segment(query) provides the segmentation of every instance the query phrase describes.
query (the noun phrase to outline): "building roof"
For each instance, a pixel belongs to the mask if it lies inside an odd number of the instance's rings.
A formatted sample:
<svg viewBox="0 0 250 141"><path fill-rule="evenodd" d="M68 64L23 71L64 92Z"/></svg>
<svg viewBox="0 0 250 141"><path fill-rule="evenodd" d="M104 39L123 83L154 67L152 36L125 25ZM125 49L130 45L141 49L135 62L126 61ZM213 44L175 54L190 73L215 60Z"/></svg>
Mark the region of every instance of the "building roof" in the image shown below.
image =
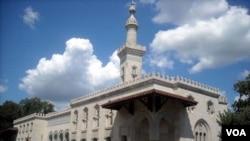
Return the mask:
<svg viewBox="0 0 250 141"><path fill-rule="evenodd" d="M119 110L121 107L136 100L140 100L148 109L152 111L153 109L153 104L155 104L156 110L156 111L160 109L163 104L168 100L171 99L176 100L183 104L185 107L197 105L195 104L199 103L191 99L189 99L183 96L178 95L163 91L154 89L153 89L138 93L128 96L113 100L106 103L102 105L103 108Z"/></svg>
<svg viewBox="0 0 250 141"><path fill-rule="evenodd" d="M91 99L99 98L101 95L102 97L109 96L113 96L122 91L124 92L135 87L141 87L142 85L145 86L148 84L158 84L163 86L166 87L174 89L176 87L185 89L191 91L196 92L203 95L207 95L212 97L217 98L221 97L223 99L219 99L220 101L224 101L224 103L228 103L226 97L222 95L221 91L217 88L213 87L207 85L190 79L177 76L178 77L168 76L163 74L155 73L150 73L145 75L144 75L133 80L122 83L114 86L97 91L87 94L84 95L71 100L71 106L74 105L80 105Z"/></svg>

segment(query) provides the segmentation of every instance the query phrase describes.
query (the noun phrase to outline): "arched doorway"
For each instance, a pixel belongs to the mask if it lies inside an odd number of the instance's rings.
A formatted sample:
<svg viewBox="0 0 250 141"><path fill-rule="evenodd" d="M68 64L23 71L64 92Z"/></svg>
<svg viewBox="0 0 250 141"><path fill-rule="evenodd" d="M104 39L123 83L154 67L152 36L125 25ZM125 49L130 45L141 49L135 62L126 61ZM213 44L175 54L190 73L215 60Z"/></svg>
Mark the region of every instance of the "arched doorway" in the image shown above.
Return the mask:
<svg viewBox="0 0 250 141"><path fill-rule="evenodd" d="M165 141L169 140L169 121L168 123L167 119L163 118L160 120L159 129L160 141Z"/></svg>
<svg viewBox="0 0 250 141"><path fill-rule="evenodd" d="M145 111L143 111L136 113L136 114L133 118L131 134L132 141L149 141L150 138L152 138L152 133L154 134L153 124L153 120L149 112Z"/></svg>
<svg viewBox="0 0 250 141"><path fill-rule="evenodd" d="M156 122L156 129L155 127L158 137L159 141L171 141L176 140L175 137L175 133L176 127L175 129L173 125L174 119L170 117L174 117L173 114L173 113L165 111L163 112L162 112L157 115Z"/></svg>
<svg viewBox="0 0 250 141"><path fill-rule="evenodd" d="M149 139L149 122L147 118L143 118L138 124L137 129L138 133L137 131L138 135L138 141L148 141Z"/></svg>

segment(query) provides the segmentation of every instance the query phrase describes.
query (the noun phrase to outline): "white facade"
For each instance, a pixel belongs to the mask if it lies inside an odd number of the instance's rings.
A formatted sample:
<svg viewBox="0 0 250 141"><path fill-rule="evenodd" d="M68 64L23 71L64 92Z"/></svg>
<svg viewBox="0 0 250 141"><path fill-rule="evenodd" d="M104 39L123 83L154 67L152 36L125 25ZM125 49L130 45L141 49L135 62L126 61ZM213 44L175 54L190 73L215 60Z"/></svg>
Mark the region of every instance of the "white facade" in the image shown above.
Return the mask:
<svg viewBox="0 0 250 141"><path fill-rule="evenodd" d="M71 108L66 110L52 113L46 115L34 114L18 119L14 121L14 126L19 129L16 141L25 141L28 139L34 141L100 141L108 140L117 141L164 141L168 140L173 141L219 141L218 134L220 131L220 127L216 122L217 116L219 112L227 109L227 101L225 96L222 96L218 89L181 77L171 77L160 74L153 73L146 75L141 75L142 65L142 57L146 50L145 48L137 44L137 39L136 31L138 28L138 24L134 16L135 12L135 5L132 3L129 10L130 16L126 23L127 35L126 43L118 50L118 55L121 60L121 83L112 87L85 95L70 101Z"/></svg>

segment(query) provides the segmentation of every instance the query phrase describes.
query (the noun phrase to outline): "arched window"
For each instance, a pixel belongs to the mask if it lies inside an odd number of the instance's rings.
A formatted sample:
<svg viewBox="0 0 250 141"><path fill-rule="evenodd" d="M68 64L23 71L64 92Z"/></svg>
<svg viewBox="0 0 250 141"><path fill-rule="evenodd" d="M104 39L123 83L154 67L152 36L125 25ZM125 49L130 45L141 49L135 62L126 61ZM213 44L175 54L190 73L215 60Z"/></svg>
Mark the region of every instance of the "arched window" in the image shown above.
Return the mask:
<svg viewBox="0 0 250 141"><path fill-rule="evenodd" d="M29 129L29 123L27 123L26 130L27 133Z"/></svg>
<svg viewBox="0 0 250 141"><path fill-rule="evenodd" d="M207 123L203 120L199 120L196 124L195 126L194 133L195 141L211 141L210 136L210 129Z"/></svg>
<svg viewBox="0 0 250 141"><path fill-rule="evenodd" d="M134 66L132 68L132 73L131 74L133 78L136 78L137 76L137 68L138 67Z"/></svg>
<svg viewBox="0 0 250 141"><path fill-rule="evenodd" d="M32 132L33 128L33 122L31 122L30 127L30 132Z"/></svg>
<svg viewBox="0 0 250 141"><path fill-rule="evenodd" d="M57 141L58 137L58 132L56 130L54 133L54 140Z"/></svg>
<svg viewBox="0 0 250 141"><path fill-rule="evenodd" d="M25 131L25 123L23 126L23 134Z"/></svg>
<svg viewBox="0 0 250 141"><path fill-rule="evenodd" d="M20 135L22 129L22 125L20 125L19 132Z"/></svg>
<svg viewBox="0 0 250 141"><path fill-rule="evenodd" d="M69 132L68 128L65 132L65 137L66 141L69 141Z"/></svg>
<svg viewBox="0 0 250 141"><path fill-rule="evenodd" d="M100 113L100 107L97 103L94 107L94 111L93 120L94 122L93 127L95 128L99 127L99 123Z"/></svg>
<svg viewBox="0 0 250 141"><path fill-rule="evenodd" d="M63 141L63 132L64 131L60 130L59 135L59 140L62 141Z"/></svg>
<svg viewBox="0 0 250 141"><path fill-rule="evenodd" d="M83 110L83 118L82 116L83 128L81 129L86 130L88 126L87 127L88 123L87 125L88 121L88 109L86 106Z"/></svg>
<svg viewBox="0 0 250 141"><path fill-rule="evenodd" d="M215 111L214 105L212 101L210 99L207 103L207 112L211 115L213 115Z"/></svg>
<svg viewBox="0 0 250 141"><path fill-rule="evenodd" d="M53 139L53 135L51 131L49 134L49 141L52 141Z"/></svg>
<svg viewBox="0 0 250 141"><path fill-rule="evenodd" d="M123 66L121 69L121 75L120 73L122 81L124 81L125 74L125 70Z"/></svg>
<svg viewBox="0 0 250 141"><path fill-rule="evenodd" d="M73 116L73 126L74 128L72 129L77 130L77 126L78 118L78 112L79 111L75 110Z"/></svg>
<svg viewBox="0 0 250 141"><path fill-rule="evenodd" d="M106 119L106 125L107 127L111 127L113 124L113 111L109 109L107 110L106 111L106 115L105 113Z"/></svg>
<svg viewBox="0 0 250 141"><path fill-rule="evenodd" d="M76 109L74 112L74 122L77 122L78 120L78 111Z"/></svg>

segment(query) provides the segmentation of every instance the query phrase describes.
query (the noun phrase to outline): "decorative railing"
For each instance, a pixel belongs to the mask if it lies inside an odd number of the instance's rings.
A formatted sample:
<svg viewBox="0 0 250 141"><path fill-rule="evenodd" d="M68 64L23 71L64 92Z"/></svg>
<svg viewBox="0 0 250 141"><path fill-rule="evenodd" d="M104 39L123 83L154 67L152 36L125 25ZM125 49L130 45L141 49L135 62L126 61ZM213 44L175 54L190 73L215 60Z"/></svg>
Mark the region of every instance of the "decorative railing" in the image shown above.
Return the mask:
<svg viewBox="0 0 250 141"><path fill-rule="evenodd" d="M23 117L15 120L14 123L16 123L26 121L32 119L46 119L52 117L60 116L61 115L66 114L71 111L69 110L71 109L67 109L62 111L49 113L48 114L38 113L34 113Z"/></svg>
<svg viewBox="0 0 250 141"><path fill-rule="evenodd" d="M27 116L14 120L14 123L16 123L28 120L37 118L44 119L46 118L46 114L38 113L35 113L31 114Z"/></svg>
<svg viewBox="0 0 250 141"><path fill-rule="evenodd" d="M218 88L210 86L207 85L193 80L178 76L174 77L165 75L164 74L156 73L153 72L142 76L143 77L138 77L132 80L107 88L93 92L71 100L71 105L83 101L81 100L85 100L93 98L116 90L131 86L151 79L155 79L163 81L174 84L176 84L178 83L193 87L197 88L213 93L220 95L222 94L220 90Z"/></svg>
<svg viewBox="0 0 250 141"><path fill-rule="evenodd" d="M70 112L72 110L70 109L65 109L65 110L57 112L48 113L46 116L47 116L47 118L58 116L66 114Z"/></svg>

